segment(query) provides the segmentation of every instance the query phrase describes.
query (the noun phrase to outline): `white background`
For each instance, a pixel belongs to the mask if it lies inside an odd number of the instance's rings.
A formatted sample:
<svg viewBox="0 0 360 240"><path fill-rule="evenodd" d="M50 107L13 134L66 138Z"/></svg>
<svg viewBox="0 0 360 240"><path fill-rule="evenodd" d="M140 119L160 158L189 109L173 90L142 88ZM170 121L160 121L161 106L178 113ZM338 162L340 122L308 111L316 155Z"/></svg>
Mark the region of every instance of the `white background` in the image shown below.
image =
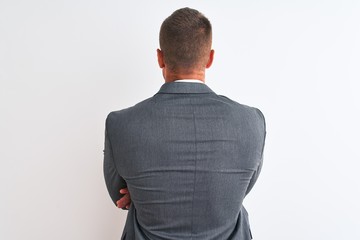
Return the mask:
<svg viewBox="0 0 360 240"><path fill-rule="evenodd" d="M156 60L159 28L163 20L179 7L190 6L203 12L213 23L215 63L207 73L207 84L216 92L242 103L260 108L266 116L268 130L263 171L256 186L244 202L249 211L254 240L296 240L323 239L327 240L360 239L360 164L359 143L360 127L359 98L360 64L360 0L304 0L190 1L53 0L0 0L0 227L0 239L9 240L27 239L32 240L119 240L127 213L114 207L107 193L102 174L104 122L108 112L131 106L138 102L155 94L163 82Z"/></svg>

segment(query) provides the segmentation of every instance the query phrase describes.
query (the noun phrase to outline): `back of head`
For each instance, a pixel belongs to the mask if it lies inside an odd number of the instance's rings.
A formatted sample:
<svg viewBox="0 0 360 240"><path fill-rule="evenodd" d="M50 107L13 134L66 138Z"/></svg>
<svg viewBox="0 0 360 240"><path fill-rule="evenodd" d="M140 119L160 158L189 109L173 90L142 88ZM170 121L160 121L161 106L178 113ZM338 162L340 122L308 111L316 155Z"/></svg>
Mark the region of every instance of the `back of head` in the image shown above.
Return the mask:
<svg viewBox="0 0 360 240"><path fill-rule="evenodd" d="M201 13L195 9L187 8L183 8L177 10L163 22L160 31L160 47L163 53L165 64L173 71L179 71L177 70L185 71L188 69L200 69L204 68L208 60L211 49L212 37L212 29L210 21Z"/></svg>

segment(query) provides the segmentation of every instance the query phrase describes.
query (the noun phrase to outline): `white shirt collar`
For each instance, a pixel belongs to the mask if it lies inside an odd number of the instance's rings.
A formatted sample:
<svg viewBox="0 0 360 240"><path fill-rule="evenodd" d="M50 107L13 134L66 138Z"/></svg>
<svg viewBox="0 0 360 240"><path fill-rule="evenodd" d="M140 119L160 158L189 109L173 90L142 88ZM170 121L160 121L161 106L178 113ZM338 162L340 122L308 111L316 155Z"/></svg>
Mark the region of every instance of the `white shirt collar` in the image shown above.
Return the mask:
<svg viewBox="0 0 360 240"><path fill-rule="evenodd" d="M196 79L183 79L179 80L175 80L174 82L178 82L193 83L200 83L204 84L204 82L200 80Z"/></svg>

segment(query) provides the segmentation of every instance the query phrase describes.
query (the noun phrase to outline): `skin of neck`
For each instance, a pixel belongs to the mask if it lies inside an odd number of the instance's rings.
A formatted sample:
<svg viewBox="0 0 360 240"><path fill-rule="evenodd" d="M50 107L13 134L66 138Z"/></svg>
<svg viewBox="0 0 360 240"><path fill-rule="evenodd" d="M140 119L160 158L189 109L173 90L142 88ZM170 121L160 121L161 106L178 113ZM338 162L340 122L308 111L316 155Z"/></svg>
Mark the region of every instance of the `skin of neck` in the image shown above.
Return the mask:
<svg viewBox="0 0 360 240"><path fill-rule="evenodd" d="M165 81L167 83L172 82L176 80L187 79L196 79L205 82L205 70L211 66L213 61L214 55L214 50L209 51L209 58L207 63L204 67L200 68L188 69L184 70L178 69L175 71L171 69L165 64L162 51L159 49L157 49L157 54L159 67L162 69L162 73Z"/></svg>

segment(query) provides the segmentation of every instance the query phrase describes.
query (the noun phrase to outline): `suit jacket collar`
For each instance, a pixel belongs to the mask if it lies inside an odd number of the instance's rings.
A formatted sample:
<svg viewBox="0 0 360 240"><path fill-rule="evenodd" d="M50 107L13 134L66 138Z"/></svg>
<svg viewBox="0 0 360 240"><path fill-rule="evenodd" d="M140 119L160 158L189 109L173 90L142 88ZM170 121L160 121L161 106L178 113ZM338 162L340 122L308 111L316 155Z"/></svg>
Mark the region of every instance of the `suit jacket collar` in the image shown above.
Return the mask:
<svg viewBox="0 0 360 240"><path fill-rule="evenodd" d="M179 94L184 93L214 93L208 86L202 83L196 83L174 82L170 82L162 85L158 93L176 93L174 94L181 93Z"/></svg>

